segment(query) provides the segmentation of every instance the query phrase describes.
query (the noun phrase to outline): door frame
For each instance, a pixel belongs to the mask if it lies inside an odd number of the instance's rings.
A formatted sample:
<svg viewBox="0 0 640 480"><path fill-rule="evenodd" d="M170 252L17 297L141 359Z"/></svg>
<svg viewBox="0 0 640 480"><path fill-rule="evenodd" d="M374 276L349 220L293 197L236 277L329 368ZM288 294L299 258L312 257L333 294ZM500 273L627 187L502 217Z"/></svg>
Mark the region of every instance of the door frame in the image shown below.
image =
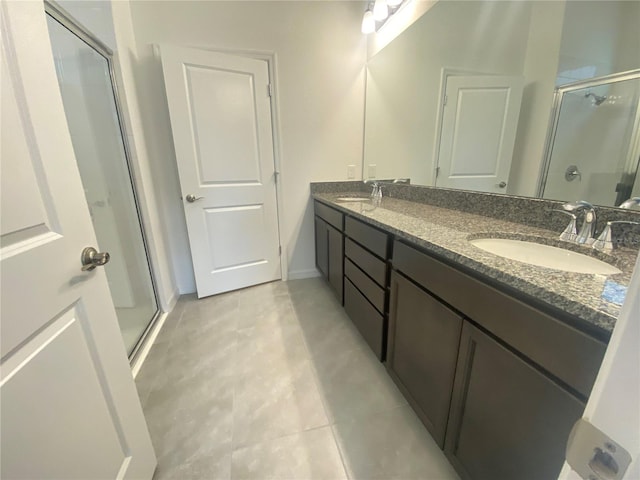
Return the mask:
<svg viewBox="0 0 640 480"><path fill-rule="evenodd" d="M139 190L141 190L137 173L132 161L133 157L128 138L116 76L113 51L63 8L52 0L44 0L45 15L49 15L99 54L106 60L114 101L118 126L122 140L125 157L125 163L132 187L132 191L136 213L141 232L143 246L150 274L152 287L157 310L150 320L128 358L132 368L136 367L138 360L143 360L146 340L151 338L150 334L160 322L160 318L167 313L166 308L159 297L157 285L157 270L151 257L147 232L149 227L142 209Z"/></svg>
<svg viewBox="0 0 640 480"><path fill-rule="evenodd" d="M276 192L277 224L279 243L282 249L280 256L281 278L282 282L288 280L288 258L285 252L288 252L289 242L283 235L284 230L283 207L283 184L282 179L284 175L282 167L282 147L280 121L280 112L278 91L277 62L277 52L270 51L204 46L196 44L185 44L184 47L197 49L210 52L249 58L264 61L267 65L269 82L271 86L270 102L272 137L274 161L274 167L276 174L275 188ZM153 44L153 50L154 58L160 62L160 44Z"/></svg>

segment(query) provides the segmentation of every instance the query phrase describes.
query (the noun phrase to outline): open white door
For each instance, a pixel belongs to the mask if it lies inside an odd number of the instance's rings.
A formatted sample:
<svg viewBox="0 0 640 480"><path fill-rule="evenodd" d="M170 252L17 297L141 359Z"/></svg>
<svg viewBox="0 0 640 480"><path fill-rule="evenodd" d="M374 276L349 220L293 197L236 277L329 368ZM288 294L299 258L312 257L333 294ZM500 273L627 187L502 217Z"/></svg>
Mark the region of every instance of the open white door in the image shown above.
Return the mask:
<svg viewBox="0 0 640 480"><path fill-rule="evenodd" d="M198 296L202 297L281 278L276 192L268 70L264 61L200 50L167 46L161 49L165 84L169 108Z"/></svg>
<svg viewBox="0 0 640 480"><path fill-rule="evenodd" d="M640 256L638 256L623 305L597 377L583 415L584 419L625 450L632 460L630 465L623 464L619 459L627 456L618 448L612 452L600 439L589 438L575 439L582 449L576 452L585 462L565 463L559 476L560 480L578 480L582 478L637 480L640 478L640 372ZM614 458L605 468L597 468L602 465L596 458L597 448ZM608 458L600 454L600 458Z"/></svg>
<svg viewBox="0 0 640 480"><path fill-rule="evenodd" d="M0 253L1 289L0 392L1 397L0 458L0 477L4 479L151 479L156 461L135 387L103 270L81 271L81 252L85 247L97 245L83 192L57 83L42 2L2 2L1 129L1 231Z"/></svg>
<svg viewBox="0 0 640 480"><path fill-rule="evenodd" d="M447 77L436 176L436 186L441 187L488 192L505 193L511 164L523 89L523 77L501 76L488 76L451 76Z"/></svg>

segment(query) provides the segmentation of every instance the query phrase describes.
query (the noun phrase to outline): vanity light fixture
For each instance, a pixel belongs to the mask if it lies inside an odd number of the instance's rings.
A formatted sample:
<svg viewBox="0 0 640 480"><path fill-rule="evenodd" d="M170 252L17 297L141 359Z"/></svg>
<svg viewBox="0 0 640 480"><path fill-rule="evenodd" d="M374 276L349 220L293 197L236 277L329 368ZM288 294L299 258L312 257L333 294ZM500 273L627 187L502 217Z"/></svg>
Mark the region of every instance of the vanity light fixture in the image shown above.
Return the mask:
<svg viewBox="0 0 640 480"><path fill-rule="evenodd" d="M372 9L370 4L364 14L362 22L361 30L363 34L369 34L374 32L376 28L376 23Z"/></svg>
<svg viewBox="0 0 640 480"><path fill-rule="evenodd" d="M383 22L386 20L389 15L389 8L386 0L375 0L373 11L373 15L376 21Z"/></svg>
<svg viewBox="0 0 640 480"><path fill-rule="evenodd" d="M361 31L365 34L375 33L391 16L397 12L406 0L376 0L373 2L369 3L363 17Z"/></svg>

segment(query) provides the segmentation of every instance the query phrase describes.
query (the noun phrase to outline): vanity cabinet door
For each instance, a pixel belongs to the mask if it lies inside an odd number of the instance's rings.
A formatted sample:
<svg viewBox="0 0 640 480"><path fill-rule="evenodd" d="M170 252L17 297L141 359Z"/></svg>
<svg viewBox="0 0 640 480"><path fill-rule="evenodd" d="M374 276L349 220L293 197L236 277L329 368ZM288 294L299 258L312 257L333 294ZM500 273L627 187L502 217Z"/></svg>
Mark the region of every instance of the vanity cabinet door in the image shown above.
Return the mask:
<svg viewBox="0 0 640 480"><path fill-rule="evenodd" d="M463 322L461 317L436 299L401 275L394 271L391 278L391 301L390 305L387 360L387 369L439 446L443 448L453 385L461 331Z"/></svg>
<svg viewBox="0 0 640 480"><path fill-rule="evenodd" d="M323 220L316 216L315 221L316 266L323 276L328 280L329 268L328 245L328 225Z"/></svg>
<svg viewBox="0 0 640 480"><path fill-rule="evenodd" d="M465 321L462 333L453 394L444 452L463 479L527 479L536 480L557 478L563 464L566 443L572 426L582 415L584 404L542 373L480 330Z"/></svg>
<svg viewBox="0 0 640 480"><path fill-rule="evenodd" d="M328 263L329 267L328 278L330 284L337 296L341 304L343 304L343 284L344 280L343 276L344 252L344 238L341 232L330 226L328 226Z"/></svg>
<svg viewBox="0 0 640 480"><path fill-rule="evenodd" d="M343 277L344 245L343 234L316 215L315 220L316 264L317 268L329 283L336 294L341 304L343 303Z"/></svg>

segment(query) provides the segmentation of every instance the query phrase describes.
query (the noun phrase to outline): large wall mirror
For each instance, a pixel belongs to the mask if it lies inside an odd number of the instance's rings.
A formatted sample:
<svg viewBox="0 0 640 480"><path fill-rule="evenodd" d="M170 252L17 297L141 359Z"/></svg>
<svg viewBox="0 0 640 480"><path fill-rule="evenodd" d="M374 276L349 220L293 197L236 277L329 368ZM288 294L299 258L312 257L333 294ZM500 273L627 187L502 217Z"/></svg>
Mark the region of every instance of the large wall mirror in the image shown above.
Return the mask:
<svg viewBox="0 0 640 480"><path fill-rule="evenodd" d="M627 198L640 195L640 177L637 173L640 151L640 1L529 1L441 0L367 62L367 79L363 178L409 178L416 184L564 200L583 199L599 205L616 206Z"/></svg>

